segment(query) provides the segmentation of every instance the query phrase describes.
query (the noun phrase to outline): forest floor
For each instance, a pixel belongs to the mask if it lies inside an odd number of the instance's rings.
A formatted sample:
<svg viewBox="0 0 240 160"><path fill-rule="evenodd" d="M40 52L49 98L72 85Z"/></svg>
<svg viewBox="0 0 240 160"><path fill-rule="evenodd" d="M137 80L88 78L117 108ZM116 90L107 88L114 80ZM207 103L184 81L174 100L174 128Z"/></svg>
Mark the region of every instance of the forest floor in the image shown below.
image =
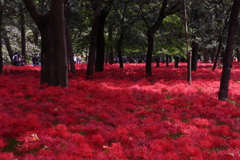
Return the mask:
<svg viewBox="0 0 240 160"><path fill-rule="evenodd" d="M178 68L174 68L172 62L167 68L164 63L157 67L153 66L153 76L146 78L145 64L124 64L124 69L120 69L118 64L110 65L106 64L104 72L95 72L92 79L86 79L86 64L76 64L78 76L69 75L69 88L53 87L44 84L40 86L40 66L4 66L4 71L0 76L0 160L7 160L94 160L195 160L240 160L240 63L234 61L229 88L228 101L221 101L217 100L220 83L222 68L217 68L213 73L211 64L204 64L200 62L197 71L192 73L192 86L187 82L187 67L186 63L180 63Z"/></svg>

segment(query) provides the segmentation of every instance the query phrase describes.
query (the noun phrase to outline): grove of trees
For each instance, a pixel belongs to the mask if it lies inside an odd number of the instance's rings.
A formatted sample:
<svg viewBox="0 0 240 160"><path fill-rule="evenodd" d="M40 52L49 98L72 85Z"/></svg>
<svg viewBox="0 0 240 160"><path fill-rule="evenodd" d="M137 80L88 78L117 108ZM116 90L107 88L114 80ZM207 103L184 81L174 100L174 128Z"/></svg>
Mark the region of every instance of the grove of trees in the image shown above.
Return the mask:
<svg viewBox="0 0 240 160"><path fill-rule="evenodd" d="M191 0L124 0L120 1L114 0L80 0L28 0L18 1L0 0L0 20L1 32L0 37L1 41L0 58L0 73L3 69L3 65L8 65L12 63L12 59L14 52L18 52L27 59L29 65L33 56L37 54L41 55L41 84L47 83L51 86L57 86L68 87L68 72L72 72L76 75L73 58L73 53L82 57L84 62L88 63L86 73L86 78L91 78L95 71L99 72L104 71L104 63L119 63L120 68L124 68L124 64L127 58L129 62L137 61L146 63L146 75L151 76L155 74L151 72L154 61L158 67L160 61L165 62L167 66L170 61L175 61L175 67L178 67L178 62L182 61L190 63L189 74L193 71L197 71L197 63L199 59L205 63L213 63L213 71L219 61L223 61L223 71L219 96L219 100L226 100L231 68L231 64L234 56L240 61L238 35L240 31L237 27L239 9L240 5L237 0L201 0L197 1ZM187 54L189 49L191 54Z"/></svg>

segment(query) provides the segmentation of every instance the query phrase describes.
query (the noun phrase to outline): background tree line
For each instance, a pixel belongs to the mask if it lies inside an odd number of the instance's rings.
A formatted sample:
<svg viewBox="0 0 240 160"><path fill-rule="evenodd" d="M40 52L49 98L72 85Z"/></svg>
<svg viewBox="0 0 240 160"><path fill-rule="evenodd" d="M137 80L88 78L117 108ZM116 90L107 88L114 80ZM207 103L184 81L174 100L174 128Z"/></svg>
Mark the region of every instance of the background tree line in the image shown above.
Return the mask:
<svg viewBox="0 0 240 160"><path fill-rule="evenodd" d="M197 71L197 60L200 59L205 63L214 62L213 71L216 67L217 60L221 57L223 59L226 53L228 34L228 29L231 21L229 21L232 8L237 8L239 4L233 5L233 0L202 0L198 1L190 0L186 1L182 0L120 0L89 0L20 0L0 0L1 49L0 56L0 70L2 73L2 66L6 64L11 64L13 55L15 51L20 52L23 56L27 57L28 63L31 63L31 57L35 54L41 53L42 64L41 75L41 84L47 83L50 85L68 87L67 73L70 71L76 74L73 58L74 53L84 58L84 61L88 63L86 74L89 79L95 71L104 71L104 63L113 64L117 56L120 68L124 67L122 57L135 58L140 59L146 63L146 74L152 76L152 61L159 67L159 59L165 61L167 66L170 59L175 60L175 67L178 67L178 62L190 58L191 66L191 70ZM235 56L240 60L240 55L238 47L238 36L233 47ZM188 23L188 33L187 38L185 33L184 22ZM184 17L184 4L188 16ZM226 59L232 59L232 51ZM192 55L188 57L188 47ZM237 34L240 31L236 29Z"/></svg>

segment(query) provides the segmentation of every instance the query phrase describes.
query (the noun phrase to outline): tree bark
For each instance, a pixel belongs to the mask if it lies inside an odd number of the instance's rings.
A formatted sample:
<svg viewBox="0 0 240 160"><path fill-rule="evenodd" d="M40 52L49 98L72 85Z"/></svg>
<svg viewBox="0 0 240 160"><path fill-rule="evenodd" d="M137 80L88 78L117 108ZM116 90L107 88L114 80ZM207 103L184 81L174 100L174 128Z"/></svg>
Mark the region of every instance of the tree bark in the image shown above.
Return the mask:
<svg viewBox="0 0 240 160"><path fill-rule="evenodd" d="M97 0L95 5L94 8L95 8L93 21L92 26L92 28L90 38L90 45L88 61L87 69L87 73L86 74L88 79L89 77L93 75L95 62L96 58L97 44L98 28L99 21L101 9L102 3L104 1L100 0Z"/></svg>
<svg viewBox="0 0 240 160"><path fill-rule="evenodd" d="M50 9L47 13L43 15L39 14L39 13L32 1L33 0L23 0L32 17L39 29L41 34L41 68L41 85L46 83L52 86L57 86L68 87L68 83L67 60L67 53L65 29L64 8L64 0L52 0L52 5Z"/></svg>
<svg viewBox="0 0 240 160"><path fill-rule="evenodd" d="M234 0L230 16L228 32L227 43L225 52L223 60L223 67L221 81L220 86L219 95L218 99L221 100L226 101L228 97L228 89L230 77L232 65L232 56L234 47L234 43L236 38L237 25L238 21L238 17L240 5L240 1L238 0Z"/></svg>

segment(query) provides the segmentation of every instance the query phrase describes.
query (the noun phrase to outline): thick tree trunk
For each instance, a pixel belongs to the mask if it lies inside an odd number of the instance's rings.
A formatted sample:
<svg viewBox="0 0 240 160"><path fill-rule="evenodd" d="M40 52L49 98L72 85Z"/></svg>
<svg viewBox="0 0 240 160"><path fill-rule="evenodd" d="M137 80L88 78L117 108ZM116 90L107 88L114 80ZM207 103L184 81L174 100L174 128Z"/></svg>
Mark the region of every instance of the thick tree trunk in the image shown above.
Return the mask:
<svg viewBox="0 0 240 160"><path fill-rule="evenodd" d="M107 8L105 8L101 10L101 12L98 26L98 30L97 45L97 54L96 58L95 71L99 72L104 71L104 66L105 50L105 46L104 29L105 23L108 13L109 15L109 9Z"/></svg>
<svg viewBox="0 0 240 160"><path fill-rule="evenodd" d="M87 78L91 78L89 77L92 76L94 71L94 67L96 58L97 44L98 28L99 21L101 9L102 4L102 0L97 0L95 6L94 19L93 17L92 29L90 39L90 45L88 61L87 70Z"/></svg>
<svg viewBox="0 0 240 160"><path fill-rule="evenodd" d="M220 86L219 95L218 99L221 100L226 101L228 96L228 89L230 77L232 65L232 56L234 47L234 43L236 38L237 25L238 21L238 17L240 5L240 1L238 0L234 0L230 16L228 32L227 43L225 52L223 60L223 67L221 81Z"/></svg>
<svg viewBox="0 0 240 160"><path fill-rule="evenodd" d="M124 69L122 68L125 66L123 66L122 51L122 44L124 35L122 31L120 34L120 35L117 46L117 51L119 60L120 68Z"/></svg>
<svg viewBox="0 0 240 160"><path fill-rule="evenodd" d="M198 52L198 43L196 42L192 42L192 70L195 71L197 70L197 66Z"/></svg>
<svg viewBox="0 0 240 160"><path fill-rule="evenodd" d="M46 83L52 86L58 86L67 87L68 85L67 59L67 52L65 30L64 7L64 0L52 0L52 6L48 13L44 15L40 15L32 1L33 0L23 0L32 17L39 29L41 34L41 64L42 62L41 69L41 85Z"/></svg>

